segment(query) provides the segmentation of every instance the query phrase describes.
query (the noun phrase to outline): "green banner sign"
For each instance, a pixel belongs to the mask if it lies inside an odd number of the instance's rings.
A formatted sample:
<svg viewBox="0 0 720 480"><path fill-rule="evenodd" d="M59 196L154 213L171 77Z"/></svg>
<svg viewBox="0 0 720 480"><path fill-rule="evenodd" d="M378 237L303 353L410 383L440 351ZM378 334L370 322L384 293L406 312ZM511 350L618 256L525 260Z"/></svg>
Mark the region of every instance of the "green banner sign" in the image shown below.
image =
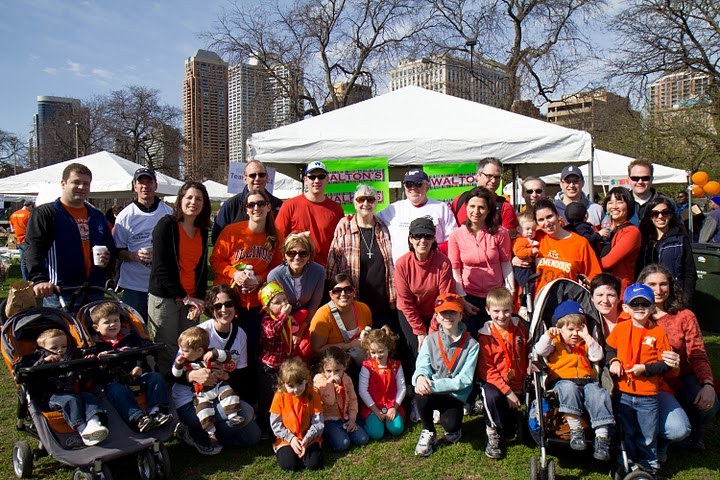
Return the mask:
<svg viewBox="0 0 720 480"><path fill-rule="evenodd" d="M387 158L359 158L357 159L333 160L322 161L328 169L329 181L325 192L328 197L341 204L346 214L355 214L355 207L353 201L353 196L358 183L366 184L378 190L378 202L376 211L380 211L389 204L389 183L388 162Z"/></svg>
<svg viewBox="0 0 720 480"><path fill-rule="evenodd" d="M429 164L423 166L424 172L429 176L431 187L428 193L428 197L448 203L452 202L454 198L469 190L477 184L476 177L477 163L459 163L457 164ZM502 196L502 181L495 193Z"/></svg>

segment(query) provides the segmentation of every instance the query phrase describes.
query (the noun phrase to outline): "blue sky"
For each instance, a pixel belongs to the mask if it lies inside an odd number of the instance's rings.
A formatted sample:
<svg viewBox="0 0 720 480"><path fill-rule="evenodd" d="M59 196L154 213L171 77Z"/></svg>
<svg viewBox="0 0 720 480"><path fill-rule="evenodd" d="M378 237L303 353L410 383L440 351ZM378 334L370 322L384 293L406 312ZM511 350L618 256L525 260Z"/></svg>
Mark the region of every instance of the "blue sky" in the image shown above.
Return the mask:
<svg viewBox="0 0 720 480"><path fill-rule="evenodd" d="M227 0L174 0L170 1L114 0L11 0L3 2L0 26L0 51L5 60L0 91L0 128L26 138L32 127L32 117L37 111L37 95L48 95L83 99L131 85L140 85L159 89L162 102L180 107L185 60L205 45L197 34L211 29ZM250 3L256 0L239 0Z"/></svg>

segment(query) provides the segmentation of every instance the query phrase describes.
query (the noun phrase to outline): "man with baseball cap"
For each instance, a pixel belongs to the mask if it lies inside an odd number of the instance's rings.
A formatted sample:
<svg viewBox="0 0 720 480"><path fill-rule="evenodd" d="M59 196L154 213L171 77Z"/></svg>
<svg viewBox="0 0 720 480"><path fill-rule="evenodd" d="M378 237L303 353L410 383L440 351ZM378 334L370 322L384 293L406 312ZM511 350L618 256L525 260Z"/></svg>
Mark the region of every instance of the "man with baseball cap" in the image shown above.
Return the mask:
<svg viewBox="0 0 720 480"><path fill-rule="evenodd" d="M316 252L313 260L325 267L327 263L329 248L332 241L337 223L344 217L344 212L340 204L332 200L325 195L325 189L329 181L327 168L321 161L314 161L307 165L303 175L303 180L307 191L283 203L275 221L278 229L285 237L292 232L300 232L309 231L311 237L316 245Z"/></svg>
<svg viewBox="0 0 720 480"><path fill-rule="evenodd" d="M172 209L155 195L158 186L155 171L149 168L142 168L136 169L132 186L137 198L118 214L113 232L113 236L119 257L122 261L118 283L119 287L123 288L123 302L133 307L147 322L148 302L148 287L152 257L152 233L159 219L168 214L172 214Z"/></svg>
<svg viewBox="0 0 720 480"><path fill-rule="evenodd" d="M27 268L25 262L24 256L26 248L25 241L26 230L30 215L34 207L34 202L31 200L26 200L21 208L12 214L10 216L9 220L12 230L15 234L17 247L20 252L21 268L21 272L23 280L28 280L28 275Z"/></svg>
<svg viewBox="0 0 720 480"><path fill-rule="evenodd" d="M561 191L556 195L554 203L560 215L566 223L565 212L566 206L575 201L583 203L587 207L588 222L595 226L599 226L604 214L603 208L589 199L582 190L584 183L584 177L578 166L570 165L563 168L560 181Z"/></svg>
<svg viewBox="0 0 720 480"><path fill-rule="evenodd" d="M241 192L235 195L223 203L218 212L214 222L211 237L214 244L223 228L232 223L237 223L249 219L244 203L249 191L254 190L264 191L269 197L273 212L276 218L283 203L283 201L269 193L266 188L268 181L268 174L264 165L259 160L251 160L244 166L243 179L246 185Z"/></svg>

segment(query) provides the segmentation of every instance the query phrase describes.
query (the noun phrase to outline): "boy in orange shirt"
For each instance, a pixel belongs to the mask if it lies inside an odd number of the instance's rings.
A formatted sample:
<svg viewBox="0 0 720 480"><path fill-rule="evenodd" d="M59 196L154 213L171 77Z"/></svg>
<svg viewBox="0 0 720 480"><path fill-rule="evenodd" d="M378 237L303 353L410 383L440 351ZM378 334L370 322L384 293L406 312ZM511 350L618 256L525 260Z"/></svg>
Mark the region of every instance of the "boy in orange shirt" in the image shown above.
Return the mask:
<svg viewBox="0 0 720 480"><path fill-rule="evenodd" d="M606 358L612 375L617 376L614 397L615 406L619 421L624 433L624 441L629 460L653 476L659 467L657 455L658 403L657 396L660 377L670 371L671 367L662 360L662 352L672 350L666 332L652 320L652 315L655 310L655 299L653 291L649 286L637 283L629 286L624 293L623 310L630 315L631 321L618 323L606 340Z"/></svg>

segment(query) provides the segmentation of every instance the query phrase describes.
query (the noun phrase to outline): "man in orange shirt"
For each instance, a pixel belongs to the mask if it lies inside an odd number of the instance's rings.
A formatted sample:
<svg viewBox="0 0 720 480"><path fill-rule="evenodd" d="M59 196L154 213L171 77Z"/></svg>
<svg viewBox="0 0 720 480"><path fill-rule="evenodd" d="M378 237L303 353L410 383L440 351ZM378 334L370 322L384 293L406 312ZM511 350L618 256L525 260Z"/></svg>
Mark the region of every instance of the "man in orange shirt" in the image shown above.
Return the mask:
<svg viewBox="0 0 720 480"><path fill-rule="evenodd" d="M22 208L12 214L9 219L12 229L16 236L16 242L20 252L21 264L21 271L23 280L28 280L28 274L25 262L24 255L26 248L25 240L26 230L29 218L34 206L34 202L31 200L26 200Z"/></svg>

